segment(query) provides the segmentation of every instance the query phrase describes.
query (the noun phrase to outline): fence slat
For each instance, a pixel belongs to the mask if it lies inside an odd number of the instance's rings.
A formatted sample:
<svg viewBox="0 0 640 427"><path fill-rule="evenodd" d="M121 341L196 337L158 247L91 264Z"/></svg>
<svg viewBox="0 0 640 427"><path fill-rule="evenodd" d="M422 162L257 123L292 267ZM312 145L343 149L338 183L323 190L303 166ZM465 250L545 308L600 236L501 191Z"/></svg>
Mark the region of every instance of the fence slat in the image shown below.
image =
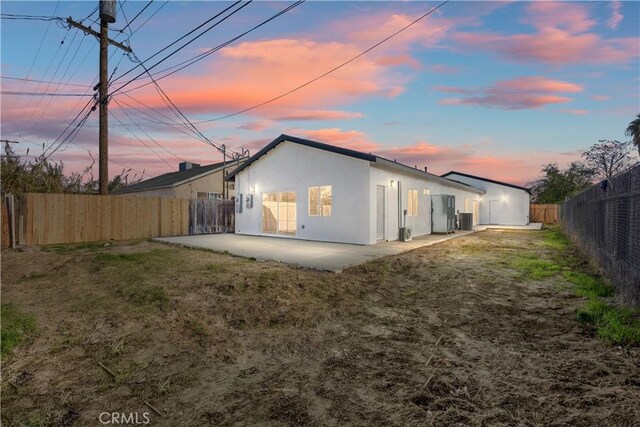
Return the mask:
<svg viewBox="0 0 640 427"><path fill-rule="evenodd" d="M39 194L29 193L20 195L21 213L23 220L24 239L20 244L31 245L39 245L110 240L124 240L140 238L187 235L189 230L188 215L189 201L158 198L66 194ZM178 221L184 217L188 221Z"/></svg>
<svg viewBox="0 0 640 427"><path fill-rule="evenodd" d="M545 224L554 224L558 223L558 205L554 204L531 204L530 209L529 218L530 222L541 222Z"/></svg>
<svg viewBox="0 0 640 427"><path fill-rule="evenodd" d="M190 234L202 234L225 233L234 232L234 226L235 206L233 200L207 199L191 200L187 212L189 213L187 221Z"/></svg>

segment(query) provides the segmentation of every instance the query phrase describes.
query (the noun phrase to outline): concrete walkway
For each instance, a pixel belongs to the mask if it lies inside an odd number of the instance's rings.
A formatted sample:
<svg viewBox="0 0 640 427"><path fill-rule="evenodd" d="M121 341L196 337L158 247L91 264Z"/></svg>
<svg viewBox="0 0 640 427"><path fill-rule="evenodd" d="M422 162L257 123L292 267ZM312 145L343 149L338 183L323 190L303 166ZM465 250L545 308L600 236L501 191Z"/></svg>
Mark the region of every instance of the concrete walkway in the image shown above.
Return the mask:
<svg viewBox="0 0 640 427"><path fill-rule="evenodd" d="M220 234L189 236L157 238L153 240L187 247L208 249L217 252L227 252L233 255L262 260L271 260L308 268L326 271L339 272L346 268L361 264L385 256L394 255L421 247L427 246L472 233L468 231L459 231L448 235L432 235L420 236L409 242L386 242L373 245L360 245L311 241L283 238L229 234Z"/></svg>

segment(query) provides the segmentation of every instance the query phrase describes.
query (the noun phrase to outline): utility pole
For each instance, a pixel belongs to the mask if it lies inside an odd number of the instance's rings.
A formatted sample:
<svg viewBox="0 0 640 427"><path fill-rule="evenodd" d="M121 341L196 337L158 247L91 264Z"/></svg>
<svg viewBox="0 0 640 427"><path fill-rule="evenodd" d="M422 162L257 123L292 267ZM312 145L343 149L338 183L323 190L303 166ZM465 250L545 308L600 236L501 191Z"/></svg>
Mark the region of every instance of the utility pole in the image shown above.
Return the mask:
<svg viewBox="0 0 640 427"><path fill-rule="evenodd" d="M108 38L108 24L116 22L115 4L115 0L99 0L100 9L100 33L75 21L70 16L67 20L68 24L98 38L100 43L99 56L99 82L97 86L98 92L99 114L99 192L102 196L108 194L108 105L109 98L108 89L108 46L111 44L129 53L133 52L129 47Z"/></svg>

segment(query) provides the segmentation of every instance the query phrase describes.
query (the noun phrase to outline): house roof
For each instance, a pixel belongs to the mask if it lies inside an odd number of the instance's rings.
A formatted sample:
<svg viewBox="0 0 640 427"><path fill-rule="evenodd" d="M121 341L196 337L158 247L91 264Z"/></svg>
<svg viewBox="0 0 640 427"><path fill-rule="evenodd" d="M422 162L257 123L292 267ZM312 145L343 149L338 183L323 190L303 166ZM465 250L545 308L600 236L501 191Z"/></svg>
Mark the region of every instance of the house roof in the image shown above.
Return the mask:
<svg viewBox="0 0 640 427"><path fill-rule="evenodd" d="M281 143L287 141L310 147L319 149L363 160L373 163L381 167L399 170L424 178L428 178L434 181L448 185L452 185L467 190L471 190L484 195L484 191L470 185L438 176L413 167L372 154L344 148L319 142L282 134L251 157L243 164L227 176L227 180L233 179L236 175L269 151Z"/></svg>
<svg viewBox="0 0 640 427"><path fill-rule="evenodd" d="M319 149L360 159L372 162L375 162L376 156L353 150L343 148L319 142L282 134L251 157L243 164L227 176L227 180L232 179L237 174L281 143L287 141L310 147Z"/></svg>
<svg viewBox="0 0 640 427"><path fill-rule="evenodd" d="M528 188L516 185L486 178L481 177L460 172L455 171L451 171L440 176L445 177L449 175L454 174L466 177L496 184L518 189L525 191L531 195L531 190ZM447 179L454 180L449 178Z"/></svg>
<svg viewBox="0 0 640 427"><path fill-rule="evenodd" d="M226 165L223 162L213 164L194 168L186 170L166 173L125 187L119 190L113 192L113 194L123 194L172 187L174 187L183 183L217 171L221 169ZM228 162L226 162L227 167L232 165Z"/></svg>

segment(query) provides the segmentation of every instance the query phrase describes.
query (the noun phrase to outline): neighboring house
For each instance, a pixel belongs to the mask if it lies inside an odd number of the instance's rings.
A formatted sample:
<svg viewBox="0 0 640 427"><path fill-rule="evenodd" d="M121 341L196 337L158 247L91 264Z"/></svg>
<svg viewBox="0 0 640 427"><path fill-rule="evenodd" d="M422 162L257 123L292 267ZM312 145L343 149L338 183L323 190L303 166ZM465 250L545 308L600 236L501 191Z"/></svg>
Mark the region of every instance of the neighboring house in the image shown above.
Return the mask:
<svg viewBox="0 0 640 427"><path fill-rule="evenodd" d="M525 225L529 223L530 196L531 192L528 188L459 172L452 171L440 176L448 179L464 183L480 189L485 190L485 194L480 201L479 218L479 224L520 225Z"/></svg>
<svg viewBox="0 0 640 427"><path fill-rule="evenodd" d="M112 193L116 195L126 195L150 197L165 197L194 199L199 198L230 198L234 197L233 183L225 183L224 176L225 171L228 173L237 167L237 163L224 162L203 166L188 162L181 162L178 171L168 173L130 185Z"/></svg>
<svg viewBox="0 0 640 427"><path fill-rule="evenodd" d="M234 180L237 193L235 231L239 234L262 235L335 242L370 244L385 240L398 240L399 228L405 225L412 230L413 236L430 234L432 230L432 196L443 194L455 196L455 211L476 213L475 217L483 218L482 207L485 193L483 189L428 173L369 153L365 153L286 135L281 135L228 175L227 180Z"/></svg>

